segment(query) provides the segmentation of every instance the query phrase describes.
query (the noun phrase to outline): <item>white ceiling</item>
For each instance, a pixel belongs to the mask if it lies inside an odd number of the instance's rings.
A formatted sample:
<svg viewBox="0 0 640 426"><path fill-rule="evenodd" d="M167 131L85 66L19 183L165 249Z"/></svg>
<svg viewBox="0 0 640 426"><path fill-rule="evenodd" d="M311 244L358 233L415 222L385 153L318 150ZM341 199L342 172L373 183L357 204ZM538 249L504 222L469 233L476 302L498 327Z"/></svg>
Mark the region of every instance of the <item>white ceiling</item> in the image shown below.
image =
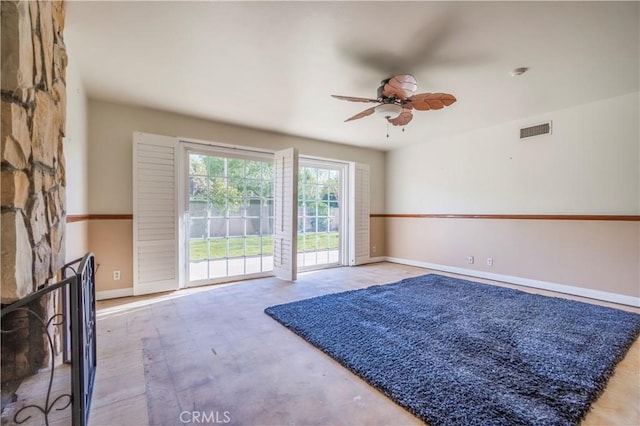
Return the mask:
<svg viewBox="0 0 640 426"><path fill-rule="evenodd" d="M295 135L386 150L412 143L425 143L438 138L639 90L640 23L640 2L183 2L69 2L65 34L71 60L77 63L89 97L156 108L198 117ZM374 116L347 123L342 121L370 105L336 100L328 95L335 94L374 98L381 79L400 73L414 73L419 85L418 92L447 92L456 95L458 102L440 111L418 111L404 133L393 127L387 140L385 120ZM517 78L509 76L512 68L526 66L531 70Z"/></svg>

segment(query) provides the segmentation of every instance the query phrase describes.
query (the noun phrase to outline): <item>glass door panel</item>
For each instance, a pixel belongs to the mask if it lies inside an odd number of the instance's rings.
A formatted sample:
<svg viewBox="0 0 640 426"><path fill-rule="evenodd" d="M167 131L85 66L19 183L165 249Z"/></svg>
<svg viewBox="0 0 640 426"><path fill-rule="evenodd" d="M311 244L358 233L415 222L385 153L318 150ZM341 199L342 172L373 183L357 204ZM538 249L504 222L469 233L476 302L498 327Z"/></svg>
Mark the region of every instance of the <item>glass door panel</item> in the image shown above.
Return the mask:
<svg viewBox="0 0 640 426"><path fill-rule="evenodd" d="M228 277L262 273L273 270L272 248L273 240L273 163L270 159L258 160L227 157L190 152L188 160L189 181L188 232L189 237L188 264L189 283L193 283L219 280Z"/></svg>
<svg viewBox="0 0 640 426"><path fill-rule="evenodd" d="M342 210L341 210L343 166L329 162L311 161L300 159L298 199L298 267L302 269L309 269L340 264L341 254L341 240L342 236L341 227Z"/></svg>

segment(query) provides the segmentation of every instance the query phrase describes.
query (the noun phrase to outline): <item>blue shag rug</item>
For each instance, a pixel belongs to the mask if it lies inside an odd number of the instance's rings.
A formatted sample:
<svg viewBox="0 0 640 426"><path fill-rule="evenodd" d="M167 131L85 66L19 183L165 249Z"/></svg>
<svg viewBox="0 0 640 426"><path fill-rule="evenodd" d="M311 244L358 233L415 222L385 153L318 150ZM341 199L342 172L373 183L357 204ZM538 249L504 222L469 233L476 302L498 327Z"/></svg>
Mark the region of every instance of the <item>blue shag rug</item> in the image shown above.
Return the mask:
<svg viewBox="0 0 640 426"><path fill-rule="evenodd" d="M327 295L267 308L266 313L317 347L430 425L573 425L579 423L604 388L616 365L623 357L640 332L640 315L615 309L557 298L536 295L516 290L432 274L408 279L397 283Z"/></svg>

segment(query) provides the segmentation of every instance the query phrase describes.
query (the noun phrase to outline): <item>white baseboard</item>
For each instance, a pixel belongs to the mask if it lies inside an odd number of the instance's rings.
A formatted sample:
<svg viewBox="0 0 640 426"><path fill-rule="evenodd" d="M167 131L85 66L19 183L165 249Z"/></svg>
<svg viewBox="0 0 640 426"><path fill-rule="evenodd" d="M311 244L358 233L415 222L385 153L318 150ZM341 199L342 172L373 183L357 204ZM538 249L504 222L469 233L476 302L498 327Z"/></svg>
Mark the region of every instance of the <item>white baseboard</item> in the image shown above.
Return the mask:
<svg viewBox="0 0 640 426"><path fill-rule="evenodd" d="M362 263L362 264L377 263L387 261L387 257L383 256L379 256L377 257L370 257L367 261Z"/></svg>
<svg viewBox="0 0 640 426"><path fill-rule="evenodd" d="M386 256L386 260L390 262L453 273L474 277L487 279L551 291L605 301L636 307L640 307L640 297L636 297L590 289L543 281L536 280L520 277L499 274L450 266Z"/></svg>
<svg viewBox="0 0 640 426"><path fill-rule="evenodd" d="M129 288L126 288L110 290L96 291L96 300L102 300L118 298L125 297L133 296L133 287Z"/></svg>

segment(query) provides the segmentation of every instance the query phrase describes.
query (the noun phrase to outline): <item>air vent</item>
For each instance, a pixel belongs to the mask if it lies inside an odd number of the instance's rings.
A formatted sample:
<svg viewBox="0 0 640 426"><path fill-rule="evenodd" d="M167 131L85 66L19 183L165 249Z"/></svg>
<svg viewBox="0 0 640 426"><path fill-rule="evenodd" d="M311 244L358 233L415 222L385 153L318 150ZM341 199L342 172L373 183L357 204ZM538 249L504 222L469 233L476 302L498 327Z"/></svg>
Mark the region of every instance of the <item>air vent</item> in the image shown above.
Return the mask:
<svg viewBox="0 0 640 426"><path fill-rule="evenodd" d="M547 135L551 134L551 121L520 129L520 139L523 139L531 137L543 135Z"/></svg>

